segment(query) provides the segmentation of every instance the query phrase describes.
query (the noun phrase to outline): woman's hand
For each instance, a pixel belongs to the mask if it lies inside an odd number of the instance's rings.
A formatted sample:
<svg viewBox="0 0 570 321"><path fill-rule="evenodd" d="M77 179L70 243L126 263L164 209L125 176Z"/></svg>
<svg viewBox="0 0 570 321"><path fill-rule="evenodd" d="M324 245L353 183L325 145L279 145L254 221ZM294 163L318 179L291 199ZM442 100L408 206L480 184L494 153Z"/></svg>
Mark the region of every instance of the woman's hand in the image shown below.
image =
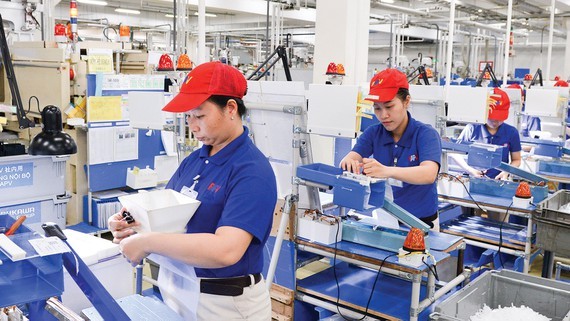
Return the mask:
<svg viewBox="0 0 570 321"><path fill-rule="evenodd" d="M134 266L141 264L142 260L147 257L151 253L145 252L146 244L146 239L151 233L146 233L144 234L136 234L131 237L123 238L119 244L121 252L126 259L130 263Z"/></svg>
<svg viewBox="0 0 570 321"><path fill-rule="evenodd" d="M359 158L356 153L352 152L348 154L341 160L340 165L341 168L346 171L357 174L361 174L362 170L362 164L360 160L360 156Z"/></svg>
<svg viewBox="0 0 570 321"><path fill-rule="evenodd" d="M112 233L114 238L113 241L114 243L118 243L122 240L136 233L133 228L139 226L139 223L135 221L136 222L128 223L123 217L123 213L127 209L123 207L120 212L115 214L108 219L108 228Z"/></svg>
<svg viewBox="0 0 570 321"><path fill-rule="evenodd" d="M390 167L384 165L380 163L376 160L372 158L364 158L363 161L363 171L362 173L368 176L376 178L388 178L390 177L389 173Z"/></svg>
<svg viewBox="0 0 570 321"><path fill-rule="evenodd" d="M497 180L508 180L509 178L509 173L504 171L500 172L495 178Z"/></svg>

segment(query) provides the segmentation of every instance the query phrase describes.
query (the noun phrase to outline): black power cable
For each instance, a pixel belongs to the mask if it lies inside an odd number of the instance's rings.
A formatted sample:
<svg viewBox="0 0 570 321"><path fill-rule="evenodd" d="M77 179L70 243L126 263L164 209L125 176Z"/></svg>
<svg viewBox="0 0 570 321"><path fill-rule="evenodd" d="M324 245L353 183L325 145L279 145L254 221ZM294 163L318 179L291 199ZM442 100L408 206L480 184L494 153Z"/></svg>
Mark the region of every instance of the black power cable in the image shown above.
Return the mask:
<svg viewBox="0 0 570 321"><path fill-rule="evenodd" d="M378 280L379 275L383 266L388 258L398 255L398 253L394 253L387 256L383 259L379 267L373 284L371 290L366 306L365 310L362 317L358 319L354 319L346 316L342 314L339 307L340 301L340 287L337 276L336 271L336 260L338 248L338 242L335 242L334 252L333 259L333 273L335 281L337 288L337 293L336 306L338 314L345 320L350 321L360 321L369 316L368 312L370 303L373 296L374 290ZM340 217L337 220L337 228L335 237L335 241L338 239L340 227Z"/></svg>

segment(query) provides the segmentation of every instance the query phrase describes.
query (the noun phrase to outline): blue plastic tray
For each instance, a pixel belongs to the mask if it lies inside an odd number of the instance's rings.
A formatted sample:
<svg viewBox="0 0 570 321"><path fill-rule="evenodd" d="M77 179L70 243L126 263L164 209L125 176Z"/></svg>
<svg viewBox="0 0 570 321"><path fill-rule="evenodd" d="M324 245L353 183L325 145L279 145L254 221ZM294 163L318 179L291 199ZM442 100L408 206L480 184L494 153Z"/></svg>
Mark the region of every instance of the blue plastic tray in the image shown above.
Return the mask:
<svg viewBox="0 0 570 321"><path fill-rule="evenodd" d="M46 299L52 296L60 296L63 292L64 288L63 277L63 269L62 254L57 254L41 257L36 257L13 262L2 252L0 252L0 282L0 307L21 304ZM11 238L21 238L23 237L37 235L24 225L22 224ZM10 215L0 215L0 227L10 227L15 221ZM34 251L30 249L23 249L27 251Z"/></svg>
<svg viewBox="0 0 570 321"><path fill-rule="evenodd" d="M484 178L470 178L469 183L469 191L472 193L499 197L504 198L509 198L513 197L519 184L518 182L502 181ZM548 194L548 186L530 186L533 198L533 202L537 203L547 198Z"/></svg>

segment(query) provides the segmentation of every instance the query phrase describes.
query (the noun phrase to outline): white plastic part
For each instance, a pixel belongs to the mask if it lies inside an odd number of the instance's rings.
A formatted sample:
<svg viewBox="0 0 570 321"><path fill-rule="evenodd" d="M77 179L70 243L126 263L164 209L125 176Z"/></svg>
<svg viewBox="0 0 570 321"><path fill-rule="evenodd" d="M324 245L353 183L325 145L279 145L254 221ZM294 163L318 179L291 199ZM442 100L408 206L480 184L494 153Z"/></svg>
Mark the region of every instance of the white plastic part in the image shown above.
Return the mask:
<svg viewBox="0 0 570 321"><path fill-rule="evenodd" d="M0 247L12 261L17 261L25 258L26 256L26 252L21 248L17 245L4 234L0 234Z"/></svg>

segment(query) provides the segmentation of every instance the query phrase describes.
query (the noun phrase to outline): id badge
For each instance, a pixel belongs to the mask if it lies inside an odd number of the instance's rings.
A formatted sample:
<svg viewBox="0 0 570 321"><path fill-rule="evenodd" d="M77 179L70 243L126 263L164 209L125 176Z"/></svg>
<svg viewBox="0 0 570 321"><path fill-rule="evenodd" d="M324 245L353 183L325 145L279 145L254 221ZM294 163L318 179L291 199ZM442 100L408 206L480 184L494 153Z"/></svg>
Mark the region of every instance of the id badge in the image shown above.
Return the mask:
<svg viewBox="0 0 570 321"><path fill-rule="evenodd" d="M403 182L400 180L398 180L391 178L388 179L388 184L394 187L402 188L403 186Z"/></svg>
<svg viewBox="0 0 570 321"><path fill-rule="evenodd" d="M190 197L197 200L198 192L193 189L193 185L192 187L183 186L183 187L180 192L182 194L186 196Z"/></svg>

